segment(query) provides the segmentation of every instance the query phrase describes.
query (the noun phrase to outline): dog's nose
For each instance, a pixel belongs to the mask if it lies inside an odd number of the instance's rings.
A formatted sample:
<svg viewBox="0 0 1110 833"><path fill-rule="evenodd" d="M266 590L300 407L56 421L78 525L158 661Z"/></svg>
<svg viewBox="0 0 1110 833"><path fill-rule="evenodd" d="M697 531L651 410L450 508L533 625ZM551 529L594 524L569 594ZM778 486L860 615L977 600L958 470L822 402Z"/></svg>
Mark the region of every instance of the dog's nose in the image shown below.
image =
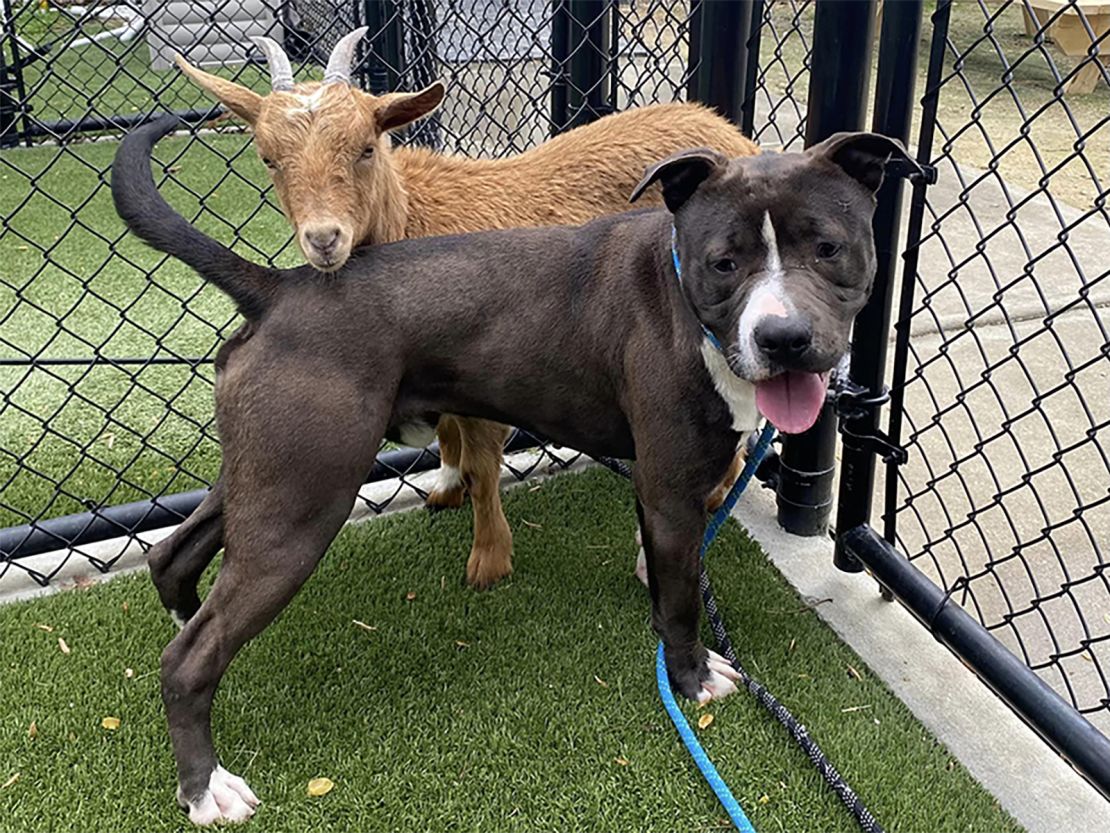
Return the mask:
<svg viewBox="0 0 1110 833"><path fill-rule="evenodd" d="M305 239L311 248L322 254L327 254L336 249L341 235L341 229L336 225L329 225L309 228L305 230Z"/></svg>
<svg viewBox="0 0 1110 833"><path fill-rule="evenodd" d="M753 334L757 346L768 358L780 365L787 365L799 361L812 345L812 331L808 322L797 316L766 316L755 328Z"/></svg>

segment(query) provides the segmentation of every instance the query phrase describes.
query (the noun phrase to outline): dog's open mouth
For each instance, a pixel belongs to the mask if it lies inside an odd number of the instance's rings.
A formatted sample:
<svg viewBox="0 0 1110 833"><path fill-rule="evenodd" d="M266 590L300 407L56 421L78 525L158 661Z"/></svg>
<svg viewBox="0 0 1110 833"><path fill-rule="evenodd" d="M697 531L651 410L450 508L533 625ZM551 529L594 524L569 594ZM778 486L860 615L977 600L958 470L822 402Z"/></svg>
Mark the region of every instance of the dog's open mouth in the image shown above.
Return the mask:
<svg viewBox="0 0 1110 833"><path fill-rule="evenodd" d="M766 380L756 383L756 402L759 412L781 432L787 434L799 434L810 428L816 421L825 401L829 374L797 371L787 371Z"/></svg>

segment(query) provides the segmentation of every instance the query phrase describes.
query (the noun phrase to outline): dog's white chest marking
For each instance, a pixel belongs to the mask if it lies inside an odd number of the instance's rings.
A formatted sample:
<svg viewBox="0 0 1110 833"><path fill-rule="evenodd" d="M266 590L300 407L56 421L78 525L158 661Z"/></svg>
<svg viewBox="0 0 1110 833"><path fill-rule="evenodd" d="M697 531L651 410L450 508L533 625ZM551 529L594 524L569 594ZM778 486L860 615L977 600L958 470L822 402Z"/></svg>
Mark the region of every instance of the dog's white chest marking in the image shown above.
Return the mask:
<svg viewBox="0 0 1110 833"><path fill-rule="evenodd" d="M730 368L723 355L707 339L703 339L701 345L701 353L705 364L718 394L728 406L732 417L732 430L743 433L753 431L758 427L759 415L756 403L754 386L736 375Z"/></svg>

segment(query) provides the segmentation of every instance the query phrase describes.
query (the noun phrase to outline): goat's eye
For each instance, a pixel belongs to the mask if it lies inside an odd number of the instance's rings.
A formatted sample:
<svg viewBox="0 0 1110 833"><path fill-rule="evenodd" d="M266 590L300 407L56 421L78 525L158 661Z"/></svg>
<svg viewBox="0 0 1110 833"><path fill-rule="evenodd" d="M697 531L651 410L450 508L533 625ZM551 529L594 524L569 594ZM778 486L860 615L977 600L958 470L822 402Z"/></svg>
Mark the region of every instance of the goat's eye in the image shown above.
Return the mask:
<svg viewBox="0 0 1110 833"><path fill-rule="evenodd" d="M818 244L816 250L817 259L825 260L833 258L840 252L840 244L825 241Z"/></svg>
<svg viewBox="0 0 1110 833"><path fill-rule="evenodd" d="M712 266L714 270L722 274L729 274L735 272L737 269L737 265L735 261L731 259L725 258L713 262Z"/></svg>
<svg viewBox="0 0 1110 833"><path fill-rule="evenodd" d="M367 146L362 152L360 156L361 159L364 160L371 158L375 152L375 148L372 146Z"/></svg>
<svg viewBox="0 0 1110 833"><path fill-rule="evenodd" d="M262 157L261 160L264 165L269 169L273 171L277 169L276 163L270 158L266 157Z"/></svg>

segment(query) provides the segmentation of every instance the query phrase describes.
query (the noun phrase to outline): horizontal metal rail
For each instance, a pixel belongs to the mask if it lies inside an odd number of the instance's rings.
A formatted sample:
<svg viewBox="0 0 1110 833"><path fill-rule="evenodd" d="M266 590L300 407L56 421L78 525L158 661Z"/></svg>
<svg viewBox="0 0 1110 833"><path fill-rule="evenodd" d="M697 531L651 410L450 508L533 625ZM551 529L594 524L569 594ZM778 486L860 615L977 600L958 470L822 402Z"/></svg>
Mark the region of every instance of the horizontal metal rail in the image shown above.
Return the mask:
<svg viewBox="0 0 1110 833"><path fill-rule="evenodd" d="M839 545L866 566L879 583L893 593L932 634L962 660L1003 700L1106 798L1110 800L1110 740L1105 736L942 590L865 523L840 535Z"/></svg>
<svg viewBox="0 0 1110 833"><path fill-rule="evenodd" d="M130 536L179 524L199 505L208 490L198 489L190 491L87 511L17 526L0 529L0 562L11 561L62 549L78 547L117 537ZM371 483L430 470L439 464L438 443L423 449L396 449L380 454L366 480ZM506 444L505 452L513 452L540 446L540 440L526 432L517 430Z"/></svg>

